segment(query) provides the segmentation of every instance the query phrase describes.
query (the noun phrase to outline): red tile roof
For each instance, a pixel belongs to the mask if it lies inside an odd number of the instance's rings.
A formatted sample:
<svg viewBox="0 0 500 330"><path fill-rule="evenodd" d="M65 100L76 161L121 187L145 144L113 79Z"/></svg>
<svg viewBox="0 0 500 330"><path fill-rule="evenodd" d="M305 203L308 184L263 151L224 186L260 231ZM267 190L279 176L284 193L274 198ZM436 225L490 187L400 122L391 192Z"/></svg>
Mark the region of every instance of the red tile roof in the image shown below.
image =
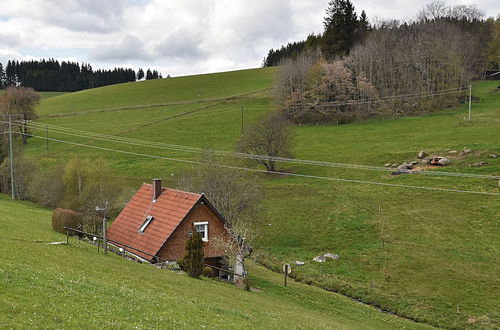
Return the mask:
<svg viewBox="0 0 500 330"><path fill-rule="evenodd" d="M157 253L175 229L202 197L202 194L191 193L178 190L163 188L160 196L153 203L153 186L150 184L143 184L112 224L106 233L109 239L115 241L120 242L153 255ZM153 216L154 218L143 233L139 233L139 229L148 216ZM127 250L150 261L152 257L131 249Z"/></svg>

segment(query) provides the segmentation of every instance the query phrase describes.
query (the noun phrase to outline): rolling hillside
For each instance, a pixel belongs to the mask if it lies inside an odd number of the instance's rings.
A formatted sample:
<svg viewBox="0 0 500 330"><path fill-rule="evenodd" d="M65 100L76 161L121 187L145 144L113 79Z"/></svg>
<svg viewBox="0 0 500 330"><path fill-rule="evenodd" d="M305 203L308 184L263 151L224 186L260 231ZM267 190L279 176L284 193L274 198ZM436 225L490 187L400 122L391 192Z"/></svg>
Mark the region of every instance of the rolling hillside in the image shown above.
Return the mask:
<svg viewBox="0 0 500 330"><path fill-rule="evenodd" d="M224 283L206 279L196 280L176 272L157 269L148 265L135 263L110 254L106 257L88 243L71 238L69 245L51 245L45 243L65 241L66 237L50 229L51 212L28 203L12 202L1 194L0 199L1 232L0 241L0 328L176 328L189 329L195 327L226 329L237 328L332 328L353 329L361 327L365 329L391 328L422 329L427 327L380 312L339 295L299 283L293 283L285 289L281 284L281 276L257 266L253 266L254 284L260 289L256 292L247 292Z"/></svg>
<svg viewBox="0 0 500 330"><path fill-rule="evenodd" d="M289 176L260 175L266 189L262 209L258 217L262 230L256 244L259 262L278 270L284 262L305 261L306 265L294 269L294 276L299 280L343 293L408 317L442 327L492 328L498 325L499 271L497 252L499 248L498 221L500 217L500 196L411 188L407 186L500 193L497 180L430 175L391 175L387 172L291 164L280 166L287 172L405 186L387 186ZM272 81L276 70L258 69L219 74L186 77L111 86L46 99L39 107L40 123L157 142L233 151L243 128L274 107L272 100ZM452 165L440 171L495 175L500 175L500 158L490 159L488 154L499 154L500 96L496 82L478 82L473 85L474 96L479 99L473 104L473 121L465 122L466 105L447 109L426 116L371 121L339 126L297 126L296 158L376 166L413 160L420 150L450 157ZM51 141L48 153L43 139L31 138L26 151L45 166L61 163L73 156L106 157L114 169L132 188L155 177L162 177L171 183L187 164L180 162L112 152L110 148L183 160L198 160L200 154L85 138L57 131L49 125L49 137L109 149L99 150ZM339 254L339 260L318 265L310 260L315 256L327 252ZM474 151L467 155L448 154L449 149L460 151L466 147ZM487 161L489 165L481 167L468 166L476 161ZM34 130L35 135L45 136L45 129Z"/></svg>

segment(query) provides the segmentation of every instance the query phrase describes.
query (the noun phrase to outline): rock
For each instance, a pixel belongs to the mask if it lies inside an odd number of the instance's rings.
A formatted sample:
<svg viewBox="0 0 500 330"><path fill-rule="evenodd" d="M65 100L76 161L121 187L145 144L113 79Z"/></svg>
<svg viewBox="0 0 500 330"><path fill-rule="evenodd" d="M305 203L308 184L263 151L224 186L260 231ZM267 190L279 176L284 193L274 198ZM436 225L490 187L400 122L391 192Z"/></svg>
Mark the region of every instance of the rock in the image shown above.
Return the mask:
<svg viewBox="0 0 500 330"><path fill-rule="evenodd" d="M478 162L468 165L471 167L479 167L483 166L488 165L488 163L483 161L479 162Z"/></svg>
<svg viewBox="0 0 500 330"><path fill-rule="evenodd" d="M412 160L411 165L413 165L413 166L418 164L420 162L418 161L413 161Z"/></svg>
<svg viewBox="0 0 500 330"><path fill-rule="evenodd" d="M396 172L393 172L390 174L395 176L396 175L406 174L408 172L400 171L394 171Z"/></svg>
<svg viewBox="0 0 500 330"><path fill-rule="evenodd" d="M396 168L399 170L409 170L413 169L413 164L404 162L405 163L403 163Z"/></svg>
<svg viewBox="0 0 500 330"><path fill-rule="evenodd" d="M419 159L422 159L427 156L427 153L426 152L422 150L422 151L419 152L417 156L418 156Z"/></svg>
<svg viewBox="0 0 500 330"><path fill-rule="evenodd" d="M421 163L426 164L430 164L431 162L431 158L425 158L421 160Z"/></svg>
<svg viewBox="0 0 500 330"><path fill-rule="evenodd" d="M430 164L436 166L446 166L450 164L451 163L450 160L444 157L440 156L436 156L430 159Z"/></svg>
<svg viewBox="0 0 500 330"><path fill-rule="evenodd" d="M438 160L438 164L442 166L446 166L450 164L450 161L446 158L442 157Z"/></svg>
<svg viewBox="0 0 500 330"><path fill-rule="evenodd" d="M314 261L321 263L327 262L326 261L326 260L325 256L321 255L322 256L317 256L313 258L313 262Z"/></svg>
<svg viewBox="0 0 500 330"><path fill-rule="evenodd" d="M337 254L327 253L323 255L325 258L329 258L335 260L336 260L340 257Z"/></svg>
<svg viewBox="0 0 500 330"><path fill-rule="evenodd" d="M398 165L395 163L394 162L391 166L394 168L396 168Z"/></svg>
<svg viewBox="0 0 500 330"><path fill-rule="evenodd" d="M391 163L388 163L384 164L384 167L390 167L391 165Z"/></svg>
<svg viewBox="0 0 500 330"><path fill-rule="evenodd" d="M295 261L295 263L297 266L301 266L305 265L305 262L299 261Z"/></svg>
<svg viewBox="0 0 500 330"><path fill-rule="evenodd" d="M460 156L465 156L471 153L473 151L467 148L463 148L465 149L460 153Z"/></svg>
<svg viewBox="0 0 500 330"><path fill-rule="evenodd" d="M459 152L456 150L451 150L447 152L449 153L447 154L455 154Z"/></svg>
<svg viewBox="0 0 500 330"><path fill-rule="evenodd" d="M403 163L397 167L397 171L391 173L391 175L398 175L402 174L409 173L412 168L413 170L413 166L411 163L407 163L405 162Z"/></svg>
<svg viewBox="0 0 500 330"><path fill-rule="evenodd" d="M495 159L499 157L497 154L490 154L489 157Z"/></svg>

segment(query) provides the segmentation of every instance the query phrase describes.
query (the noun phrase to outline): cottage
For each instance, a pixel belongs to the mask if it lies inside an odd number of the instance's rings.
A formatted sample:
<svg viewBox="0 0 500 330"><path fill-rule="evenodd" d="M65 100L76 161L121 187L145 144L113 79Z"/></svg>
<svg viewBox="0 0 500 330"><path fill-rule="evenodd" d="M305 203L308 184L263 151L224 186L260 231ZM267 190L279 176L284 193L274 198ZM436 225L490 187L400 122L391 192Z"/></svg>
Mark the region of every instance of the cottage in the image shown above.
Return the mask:
<svg viewBox="0 0 500 330"><path fill-rule="evenodd" d="M175 261L183 256L186 242L193 229L201 233L203 239L205 263L220 267L220 262L223 257L213 246L213 238L223 235L227 232L226 222L203 194L191 193L173 189L162 188L161 180L155 178L152 184L143 184L112 224L107 233L110 242L150 262L155 262L154 255L168 261Z"/></svg>

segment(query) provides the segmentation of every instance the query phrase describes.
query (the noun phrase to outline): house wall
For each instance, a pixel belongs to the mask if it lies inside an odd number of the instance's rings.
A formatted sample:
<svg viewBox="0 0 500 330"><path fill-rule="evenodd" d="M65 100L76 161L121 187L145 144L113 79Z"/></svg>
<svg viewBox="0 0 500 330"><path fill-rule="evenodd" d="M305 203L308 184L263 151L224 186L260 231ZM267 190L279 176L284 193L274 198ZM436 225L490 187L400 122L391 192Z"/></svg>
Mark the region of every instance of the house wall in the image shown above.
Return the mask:
<svg viewBox="0 0 500 330"><path fill-rule="evenodd" d="M207 258L218 257L222 255L217 252L213 246L213 238L218 237L226 233L223 222L206 204L197 204L185 220L181 222L166 242L158 252L157 255L169 261L175 261L179 259L184 255L186 242L188 238L189 232L192 232L194 222L208 222L208 242L203 242L204 252L204 257Z"/></svg>

